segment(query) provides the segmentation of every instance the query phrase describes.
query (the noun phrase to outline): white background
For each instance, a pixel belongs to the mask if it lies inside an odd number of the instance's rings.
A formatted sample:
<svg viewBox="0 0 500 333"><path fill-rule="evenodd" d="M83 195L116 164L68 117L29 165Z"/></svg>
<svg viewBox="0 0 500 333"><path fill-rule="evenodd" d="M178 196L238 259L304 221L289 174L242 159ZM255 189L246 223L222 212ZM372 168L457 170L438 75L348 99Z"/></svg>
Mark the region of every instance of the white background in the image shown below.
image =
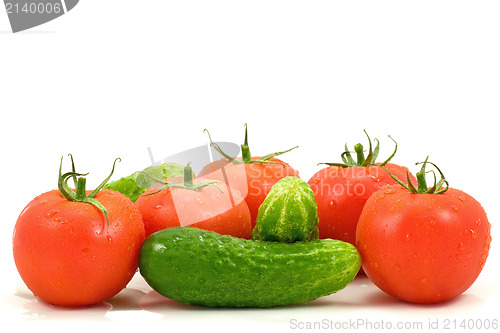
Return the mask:
<svg viewBox="0 0 500 333"><path fill-rule="evenodd" d="M179 327L250 329L274 328L293 331L291 321L354 320L421 321L426 329L430 320L499 319L498 264L500 255L497 248L499 211L498 140L497 114L500 109L500 2L492 1L224 1L82 0L72 11L58 19L25 32L12 34L6 14L0 11L0 65L1 155L0 172L3 184L0 197L2 211L0 251L2 262L1 321L38 329L87 329L89 325L115 325L123 330L155 324L164 329ZM463 189L482 203L492 224L493 244L485 269L472 288L455 301L437 306L417 306L395 301L364 280L358 280L339 293L304 306L264 310L210 310L185 307L154 298L139 276L115 301L85 310L65 311L52 309L31 300L23 286L13 263L11 245L12 229L21 210L34 196L56 187L60 157L72 153L80 171L90 171L88 186L96 186L109 172L114 158L121 157L115 176L123 176L150 165L148 146L158 159L206 143L204 128L210 129L213 139L242 143L244 123L248 123L251 152L262 155L297 145L301 147L283 156L306 180L318 170L317 162L339 161L344 144L366 143L362 129L381 141L381 160L394 149L389 134L400 143L394 162L416 169L414 163L429 157L442 168L452 187ZM139 308L138 301L151 311Z"/></svg>

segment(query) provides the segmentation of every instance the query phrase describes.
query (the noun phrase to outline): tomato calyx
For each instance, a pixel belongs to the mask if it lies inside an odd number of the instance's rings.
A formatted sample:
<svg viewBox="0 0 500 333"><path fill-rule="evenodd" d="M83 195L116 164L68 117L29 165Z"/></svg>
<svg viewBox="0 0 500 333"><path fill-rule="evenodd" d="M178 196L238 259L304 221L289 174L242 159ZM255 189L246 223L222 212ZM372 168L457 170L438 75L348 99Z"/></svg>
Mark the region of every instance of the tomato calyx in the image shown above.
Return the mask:
<svg viewBox="0 0 500 333"><path fill-rule="evenodd" d="M221 189L215 184L218 183L223 183L218 180L211 180L209 179L200 181L196 183L193 182L193 171L190 165L192 163L190 162L184 167L183 182L181 183L177 183L167 182L163 180L157 179L150 175L151 174L144 173L144 175L150 178L156 183L163 184L163 186L157 191L142 195L147 196L152 195L160 192L168 188L179 188L196 191L201 189L207 186L212 186L218 189L223 193Z"/></svg>
<svg viewBox="0 0 500 333"><path fill-rule="evenodd" d="M365 157L363 144L359 143L354 146L354 151L356 154L356 162L353 158L347 146L347 142L345 145L345 151L341 154L341 158L344 163L318 163L318 165L323 164L345 168L348 167L362 167L379 165L380 166L385 166L393 158L396 153L397 149L397 143L390 135L388 136L395 144L395 148L391 156L383 162L379 164L376 164L376 159L379 153L379 142L377 138L373 139L377 142L374 150L372 147L372 142L365 129L364 132L368 138L369 146L368 154Z"/></svg>
<svg viewBox="0 0 500 333"><path fill-rule="evenodd" d="M275 161L268 161L272 158L281 155L290 151L294 149L298 148L298 146L293 147L287 150L273 153L265 155L258 159L253 159L248 144L248 140L247 125L245 122L245 131L244 144L240 145L242 154L242 161L236 160L236 157L230 156L223 152L219 145L213 142L210 135L209 131L206 129L203 130L208 134L211 146L228 161L238 164L260 163L275 164L281 164L285 167L284 163Z"/></svg>
<svg viewBox="0 0 500 333"><path fill-rule="evenodd" d="M416 173L417 187L414 186L411 181L408 170L406 170L408 184L406 184L399 179L383 166L381 166L392 178L411 193L426 194L440 194L445 192L449 189L449 184L441 170L433 163L428 161L428 155L424 162L417 162L416 165L422 164L422 167L420 171ZM434 170L426 171L425 169L427 164L434 166L439 173L441 178L438 182ZM432 173L434 180L432 187L428 187L426 179L426 173Z"/></svg>
<svg viewBox="0 0 500 333"><path fill-rule="evenodd" d="M121 158L116 158L113 164L113 167L108 177L96 188L88 195L86 193L86 177L88 173L84 174L78 173L75 170L73 156L69 154L72 165L72 171L62 174L62 166L63 158L62 156L59 170L58 187L59 191L64 198L71 201L86 203L93 205L103 213L106 219L107 227L109 227L109 217L106 209L95 197L110 179L114 172L116 161L121 161ZM70 176L73 180L75 185L75 190L73 190L69 187L68 182Z"/></svg>

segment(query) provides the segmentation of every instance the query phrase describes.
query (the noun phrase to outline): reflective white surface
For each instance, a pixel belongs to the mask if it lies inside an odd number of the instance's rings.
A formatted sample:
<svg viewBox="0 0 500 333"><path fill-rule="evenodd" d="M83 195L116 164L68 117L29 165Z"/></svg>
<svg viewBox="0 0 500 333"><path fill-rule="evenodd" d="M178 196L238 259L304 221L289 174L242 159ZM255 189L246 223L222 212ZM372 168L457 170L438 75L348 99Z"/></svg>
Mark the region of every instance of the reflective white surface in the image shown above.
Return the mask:
<svg viewBox="0 0 500 333"><path fill-rule="evenodd" d="M259 328L272 328L281 331L307 330L310 326L326 330L376 330L382 327L395 329L401 324L403 328L426 329L438 322L440 328L451 328L465 320L498 321L499 288L492 280L494 269L483 274L466 293L448 302L434 305L417 305L400 301L384 293L377 288L364 276L358 277L342 291L305 304L264 309L215 309L185 305L163 297L151 289L139 274L135 275L128 287L111 299L92 306L80 308L64 308L53 306L34 297L24 284L19 283L14 293L2 296L4 321L14 322L18 325L40 329L87 330L93 327L98 328L110 322L126 331L136 331L144 327L179 328L223 328L249 331Z"/></svg>

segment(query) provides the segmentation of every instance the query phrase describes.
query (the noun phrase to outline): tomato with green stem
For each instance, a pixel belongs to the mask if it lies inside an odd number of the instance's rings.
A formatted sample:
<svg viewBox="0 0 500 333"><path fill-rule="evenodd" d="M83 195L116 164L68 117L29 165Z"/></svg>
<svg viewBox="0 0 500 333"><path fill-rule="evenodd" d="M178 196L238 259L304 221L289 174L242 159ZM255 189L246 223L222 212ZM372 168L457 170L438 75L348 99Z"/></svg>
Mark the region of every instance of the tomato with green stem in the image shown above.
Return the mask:
<svg viewBox="0 0 500 333"><path fill-rule="evenodd" d="M397 298L413 303L436 303L449 300L463 293L472 285L479 275L487 259L492 238L490 233L491 225L481 204L468 194L460 190L448 187L448 183L443 174L435 165L426 159L422 164L421 170L417 174L417 187L413 185L409 178L407 185L394 175L388 172L399 184L388 186L376 192L368 199L360 217L357 228L357 247L361 255L364 271L374 284L387 293ZM429 189L426 182L426 165L434 166L442 178L437 182L435 172L433 185Z"/></svg>
<svg viewBox="0 0 500 333"><path fill-rule="evenodd" d="M249 209L242 196L221 181L202 178L193 178L192 169L189 164L184 169L183 181L176 183L174 179L168 181L156 180L162 187L158 189L148 189L139 197L135 203L142 215L147 237L153 233L167 228L181 226L190 226L237 237L249 239L251 235L251 222Z"/></svg>
<svg viewBox="0 0 500 333"><path fill-rule="evenodd" d="M137 270L139 251L145 237L144 227L140 213L132 202L119 192L102 189L113 173L114 167L110 175L92 192L85 189L86 183L85 175L75 172L72 156L73 172L61 174L62 158L59 173L58 189L41 194L32 200L21 213L16 223L13 238L13 253L16 266L22 279L34 295L52 304L63 306L80 306L89 305L103 301L115 295L125 287ZM76 190L71 189L67 183L70 177L75 180Z"/></svg>
<svg viewBox="0 0 500 333"><path fill-rule="evenodd" d="M244 142L241 146L242 158L235 158L224 153L217 144L213 142L207 130L205 130L208 134L210 139L211 145L223 158L207 165L200 171L199 176L222 181L229 185L243 195L250 211L253 229L258 213L258 209L275 183L288 176L293 176L298 177L299 173L288 164L276 157L297 148L297 146L287 150L273 153L263 156L252 156L250 150L248 143L248 135L247 126L245 123L245 133Z"/></svg>
<svg viewBox="0 0 500 333"><path fill-rule="evenodd" d="M356 162L345 144L345 150L341 155L342 163L319 163L329 165L320 170L310 178L308 182L314 193L318 206L319 226L319 237L337 239L356 245L356 228L360 214L368 198L376 191L388 184L397 184L380 166L384 166L397 176L405 176L408 168L390 162L397 152L397 143L389 136L396 143L395 148L391 156L381 163L375 163L379 153L379 141L375 139L377 143L374 149L370 138L365 130L369 143L368 155L364 156L364 147L359 143L353 147L357 158ZM414 180L413 175L409 177Z"/></svg>

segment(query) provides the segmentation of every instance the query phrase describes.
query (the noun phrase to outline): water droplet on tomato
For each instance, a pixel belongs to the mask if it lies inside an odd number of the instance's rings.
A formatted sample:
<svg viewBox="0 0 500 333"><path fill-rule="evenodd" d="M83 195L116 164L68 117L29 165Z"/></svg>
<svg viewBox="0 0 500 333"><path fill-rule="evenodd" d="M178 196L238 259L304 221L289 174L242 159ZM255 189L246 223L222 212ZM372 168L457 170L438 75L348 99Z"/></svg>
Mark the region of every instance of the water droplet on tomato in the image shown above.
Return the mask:
<svg viewBox="0 0 500 333"><path fill-rule="evenodd" d="M477 226L480 226L481 224L481 220L479 219L478 218L475 222Z"/></svg>
<svg viewBox="0 0 500 333"><path fill-rule="evenodd" d="M397 204L401 202L401 201L402 200L398 199L394 202Z"/></svg>
<svg viewBox="0 0 500 333"><path fill-rule="evenodd" d="M459 252L460 251L463 251L465 249L465 245L461 242L458 247Z"/></svg>
<svg viewBox="0 0 500 333"><path fill-rule="evenodd" d="M410 233L407 233L405 237L405 241L409 241L411 237Z"/></svg>
<svg viewBox="0 0 500 333"><path fill-rule="evenodd" d="M113 243L112 242L112 237L110 235L106 235L108 236L106 237L109 244Z"/></svg>
<svg viewBox="0 0 500 333"><path fill-rule="evenodd" d="M458 207L454 205L451 206L451 207L454 211L458 212Z"/></svg>
<svg viewBox="0 0 500 333"><path fill-rule="evenodd" d="M155 209L159 209L163 207L162 205L157 205L153 207Z"/></svg>
<svg viewBox="0 0 500 333"><path fill-rule="evenodd" d="M335 200L331 200L328 204L328 207L331 209L335 209L337 205L337 202Z"/></svg>
<svg viewBox="0 0 500 333"><path fill-rule="evenodd" d="M392 194L397 193L392 189L388 189L383 193L388 194Z"/></svg>
<svg viewBox="0 0 500 333"><path fill-rule="evenodd" d="M85 248L81 250L82 255L87 256L85 257L89 257L93 260L95 260L96 257L95 254L93 254L89 248Z"/></svg>
<svg viewBox="0 0 500 333"><path fill-rule="evenodd" d="M470 235L472 239L476 239L477 237L477 232L475 230L471 229L470 230Z"/></svg>
<svg viewBox="0 0 500 333"><path fill-rule="evenodd" d="M41 199L40 204L44 205L49 201L45 200L42 200Z"/></svg>
<svg viewBox="0 0 500 333"><path fill-rule="evenodd" d="M60 212L59 211L58 209L51 209L53 210L49 210L46 214L46 217L51 217Z"/></svg>
<svg viewBox="0 0 500 333"><path fill-rule="evenodd" d="M465 202L465 197L463 196L459 196L458 199L463 202L464 200Z"/></svg>
<svg viewBox="0 0 500 333"><path fill-rule="evenodd" d="M467 258L472 258L472 254L470 252L467 254Z"/></svg>
<svg viewBox="0 0 500 333"><path fill-rule="evenodd" d="M428 207L427 205L427 210L429 210L429 211L433 209L433 207L429 205Z"/></svg>
<svg viewBox="0 0 500 333"><path fill-rule="evenodd" d="M223 218L221 214L217 214L216 218L219 220L223 220L221 219Z"/></svg>
<svg viewBox="0 0 500 333"><path fill-rule="evenodd" d="M428 281L428 279L424 277L425 278L423 278L419 281L423 284L427 283Z"/></svg>
<svg viewBox="0 0 500 333"><path fill-rule="evenodd" d="M485 240L487 244L490 244L492 241L492 237L489 235L488 235Z"/></svg>
<svg viewBox="0 0 500 333"><path fill-rule="evenodd" d="M315 184L316 184L322 180L319 178L316 179L312 182Z"/></svg>
<svg viewBox="0 0 500 333"><path fill-rule="evenodd" d="M95 233L97 236L100 236L102 232L100 231L102 230L96 230Z"/></svg>
<svg viewBox="0 0 500 333"><path fill-rule="evenodd" d="M402 269L401 268L399 265L395 265L394 268L395 271L398 272Z"/></svg>

